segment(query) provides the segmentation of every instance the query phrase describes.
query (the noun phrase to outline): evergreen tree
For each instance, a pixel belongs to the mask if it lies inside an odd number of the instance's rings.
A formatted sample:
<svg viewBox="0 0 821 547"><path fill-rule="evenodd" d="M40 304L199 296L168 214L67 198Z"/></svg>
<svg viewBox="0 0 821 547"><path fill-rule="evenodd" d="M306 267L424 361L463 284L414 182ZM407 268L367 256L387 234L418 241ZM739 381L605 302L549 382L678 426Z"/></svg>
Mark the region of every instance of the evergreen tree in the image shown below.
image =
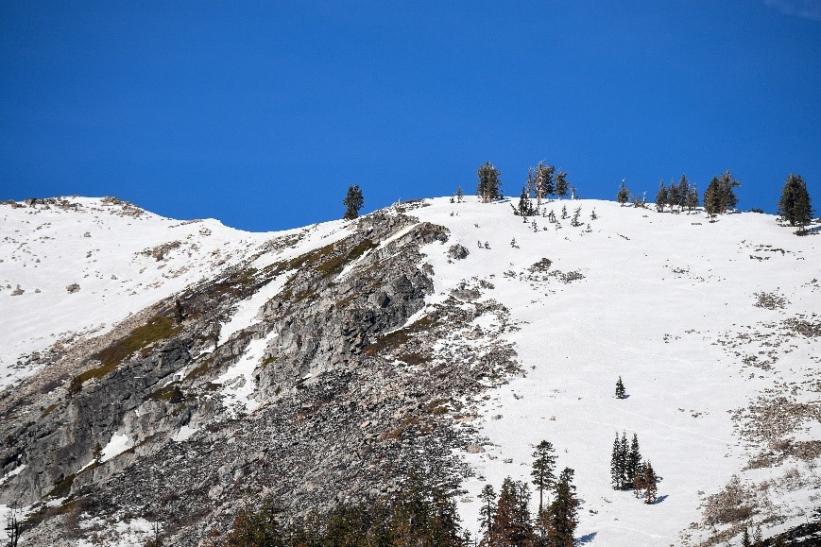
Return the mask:
<svg viewBox="0 0 821 547"><path fill-rule="evenodd" d="M561 473L556 485L555 497L548 511L549 526L548 531L548 538L550 547L573 547L574 543L573 535L578 524L578 510L579 502L576 496L576 489L572 482L575 471L566 467Z"/></svg>
<svg viewBox="0 0 821 547"><path fill-rule="evenodd" d="M670 208L671 212L675 212L675 208L680 202L680 195L679 188L671 179L670 185L667 191L667 203Z"/></svg>
<svg viewBox="0 0 821 547"><path fill-rule="evenodd" d="M749 531L747 527L745 527L742 536L742 547L752 547L752 542L750 536Z"/></svg>
<svg viewBox="0 0 821 547"><path fill-rule="evenodd" d="M531 197L535 195L538 200L538 192L537 171L534 167L528 168L528 172L526 184L526 192L528 197Z"/></svg>
<svg viewBox="0 0 821 547"><path fill-rule="evenodd" d="M555 177L555 183L556 193L559 197L563 198L567 196L568 188L567 175L565 171L560 171Z"/></svg>
<svg viewBox="0 0 821 547"><path fill-rule="evenodd" d="M515 482L515 503L513 525L512 533L510 539L514 545L523 547L532 545L533 536L533 532L529 508L530 502L530 491L527 482L521 481Z"/></svg>
<svg viewBox="0 0 821 547"><path fill-rule="evenodd" d="M455 197L456 195L456 202L459 203L463 202L464 196L463 189L462 191L461 186L457 186L456 192Z"/></svg>
<svg viewBox="0 0 821 547"><path fill-rule="evenodd" d="M493 166L490 162L487 162L480 166L477 172L478 182L477 192L482 202L486 203L501 198L501 174L499 170Z"/></svg>
<svg viewBox="0 0 821 547"><path fill-rule="evenodd" d="M517 507L516 485L510 477L506 477L503 481L498 499L495 519L492 527L492 531L489 537L489 545L504 547L516 547L512 539L515 533L515 526Z"/></svg>
<svg viewBox="0 0 821 547"><path fill-rule="evenodd" d="M553 446L549 441L543 440L537 445L535 450L532 454L533 459L531 475L533 483L539 494L539 513L543 512L544 506L543 500L545 490L549 490L555 482L555 478L554 471L556 459L555 450Z"/></svg>
<svg viewBox="0 0 821 547"><path fill-rule="evenodd" d="M582 225L581 221L580 223L581 205L574 210L574 214L571 223L572 226L577 227Z"/></svg>
<svg viewBox="0 0 821 547"><path fill-rule="evenodd" d="M632 439L629 451L626 460L626 477L628 485L632 485L641 465L641 456L637 434L634 433Z"/></svg>
<svg viewBox="0 0 821 547"><path fill-rule="evenodd" d="M552 165L547 165L541 162L540 161L536 168L536 183L538 203L540 204L542 198L551 196L555 190L554 178L555 172L555 167Z"/></svg>
<svg viewBox="0 0 821 547"><path fill-rule="evenodd" d="M704 194L703 199L704 208L708 215L714 216L720 213L721 201L719 182L718 178L713 177Z"/></svg>
<svg viewBox="0 0 821 547"><path fill-rule="evenodd" d="M806 185L803 179L800 175L790 174L786 179L778 205L778 209L779 213L783 219L789 222L791 226L798 226L801 228L800 232L804 233L806 225L812 221L812 210L810 198Z"/></svg>
<svg viewBox="0 0 821 547"><path fill-rule="evenodd" d="M644 499L645 503L650 504L654 503L657 498L657 478L650 462L648 460L643 467L643 475Z"/></svg>
<svg viewBox="0 0 821 547"><path fill-rule="evenodd" d="M443 491L439 490L434 490L430 504L431 515L427 529L427 535L429 536L431 545L454 546L461 546L461 540L459 533L461 529L460 520L455 502L452 497Z"/></svg>
<svg viewBox="0 0 821 547"><path fill-rule="evenodd" d="M615 395L617 399L626 399L626 393L624 385L620 376L619 375L616 385L615 391Z"/></svg>
<svg viewBox="0 0 821 547"><path fill-rule="evenodd" d="M620 185L619 190L617 194L617 202L623 206L629 200L630 194L629 190L626 186L623 180Z"/></svg>
<svg viewBox="0 0 821 547"><path fill-rule="evenodd" d="M629 488L630 484L627 479L627 463L629 452L629 444L625 432L623 432L619 444L619 457L621 473L620 481L622 485L622 488Z"/></svg>
<svg viewBox="0 0 821 547"><path fill-rule="evenodd" d="M655 202L656 206L658 212L663 212L666 203L668 198L668 194L667 189L663 182L661 182L657 193Z"/></svg>
<svg viewBox="0 0 821 547"><path fill-rule="evenodd" d="M616 433L612 449L611 458L611 483L613 488L617 490L623 488L624 465L624 461L621 450L621 446L618 433Z"/></svg>
<svg viewBox="0 0 821 547"><path fill-rule="evenodd" d="M568 217L568 215L567 210L565 205L562 206L561 218L563 219L567 219Z"/></svg>
<svg viewBox="0 0 821 547"><path fill-rule="evenodd" d="M640 462L637 467L635 475L633 479L632 487L634 491L634 495L637 499L643 497L643 494L645 482L645 470L644 463Z"/></svg>
<svg viewBox="0 0 821 547"><path fill-rule="evenodd" d="M480 526L485 539L489 539L496 516L496 509L497 505L496 495L492 485L486 484L483 488L479 498L481 502L480 513Z"/></svg>
<svg viewBox="0 0 821 547"><path fill-rule="evenodd" d="M719 177L714 177L711 181L704 195L704 207L706 211L710 216L714 216L718 214L723 214L737 206L737 199L733 190L741 184L735 179L730 171L727 171Z"/></svg>
<svg viewBox="0 0 821 547"><path fill-rule="evenodd" d="M689 190L687 197L686 204L688 211L692 211L698 207L699 202L699 198L698 191L695 185L690 185Z"/></svg>
<svg viewBox="0 0 821 547"><path fill-rule="evenodd" d="M596 213L595 208L593 208L591 212L590 219L593 220L597 220L598 217Z"/></svg>
<svg viewBox="0 0 821 547"><path fill-rule="evenodd" d="M532 215L533 211L532 205L529 197L527 193L526 188L523 187L518 206L518 213L520 216L525 217Z"/></svg>
<svg viewBox="0 0 821 547"><path fill-rule="evenodd" d="M687 200L690 193L690 185L686 175L683 174L678 184L677 191L677 203L681 210L685 208L687 204Z"/></svg>
<svg viewBox="0 0 821 547"><path fill-rule="evenodd" d="M232 531L227 537L223 545L227 547L262 546L269 547L284 547L286 544L283 538L278 520L279 511L271 500L266 500L258 511L254 512L247 508L241 509L235 518Z"/></svg>
<svg viewBox="0 0 821 547"><path fill-rule="evenodd" d="M719 178L720 210L722 214L732 209L735 209L737 205L737 198L733 189L741 185L733 176L729 170L723 173Z"/></svg>
<svg viewBox="0 0 821 547"><path fill-rule="evenodd" d="M364 203L363 193L358 185L350 185L345 196L343 203L346 209L343 218L347 220L354 219L359 216L359 211L362 207Z"/></svg>
<svg viewBox="0 0 821 547"><path fill-rule="evenodd" d="M551 223L556 223L557 221L556 215L555 214L552 208L548 214L548 221Z"/></svg>

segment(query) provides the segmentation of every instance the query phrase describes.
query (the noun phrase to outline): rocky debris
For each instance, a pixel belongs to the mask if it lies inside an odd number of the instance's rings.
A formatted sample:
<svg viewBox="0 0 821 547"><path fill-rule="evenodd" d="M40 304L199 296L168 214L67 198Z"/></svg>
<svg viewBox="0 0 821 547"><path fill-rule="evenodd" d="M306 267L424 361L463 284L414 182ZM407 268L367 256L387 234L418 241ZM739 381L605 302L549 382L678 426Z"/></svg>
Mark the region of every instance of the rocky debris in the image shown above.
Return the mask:
<svg viewBox="0 0 821 547"><path fill-rule="evenodd" d="M182 243L179 241L174 241L166 243L148 249L144 249L140 254L152 257L158 262L164 260L170 252L181 247Z"/></svg>
<svg viewBox="0 0 821 547"><path fill-rule="evenodd" d="M66 286L66 291L69 293L74 293L79 291L81 286L77 283L72 283Z"/></svg>
<svg viewBox="0 0 821 547"><path fill-rule="evenodd" d="M548 271L552 264L551 260L545 257L541 259L537 262L530 266L529 271L532 273L543 273Z"/></svg>
<svg viewBox="0 0 821 547"><path fill-rule="evenodd" d="M756 298L755 306L758 307L771 310L781 309L785 308L788 303L787 299L782 296L775 293L760 292L753 294Z"/></svg>
<svg viewBox="0 0 821 547"><path fill-rule="evenodd" d="M470 254L467 248L462 245L457 243L449 247L448 252L448 257L454 260L461 260L467 258Z"/></svg>
<svg viewBox="0 0 821 547"><path fill-rule="evenodd" d="M21 295L25 293L25 290L21 288L19 284L18 284L14 290L12 291L11 296L17 296Z"/></svg>

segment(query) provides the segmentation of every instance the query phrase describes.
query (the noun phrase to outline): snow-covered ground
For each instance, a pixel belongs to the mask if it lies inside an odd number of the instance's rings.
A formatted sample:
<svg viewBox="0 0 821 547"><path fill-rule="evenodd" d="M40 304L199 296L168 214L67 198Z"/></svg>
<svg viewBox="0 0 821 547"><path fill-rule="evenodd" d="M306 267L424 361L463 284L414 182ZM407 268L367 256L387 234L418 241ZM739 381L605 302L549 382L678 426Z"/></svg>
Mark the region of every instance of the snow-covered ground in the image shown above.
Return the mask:
<svg viewBox="0 0 821 547"><path fill-rule="evenodd" d="M409 214L450 229L450 240L424 248L434 269L435 293L428 302L442 301L462 280L485 279L494 285L483 294L506 305L518 330L506 334L527 373L473 404L486 443L483 452L463 455L477 471L459 505L465 527L477 532L478 492L486 482L498 488L505 476L527 480L533 446L545 438L557 447L559 467L574 467L579 496L584 500L578 534L586 544L606 546L681 545L681 532L700 518L702 502L737 474L750 483L781 477L786 468L796 468L806 482L819 481L814 465L789 459L777 469L743 470L756 449L737 433L730 412L746 408L755 397L777 384L798 386L791 396L798 401L817 402L817 394L801 384L818 368L821 349L818 338L790 338L791 348L769 369L746 366L741 356L768 350L752 337L738 343L736 335L774 328L762 326L802 314L821 313L820 276L821 236L797 237L772 216L749 213L725 215L711 224L703 213L662 214L597 200L552 201L542 207L559 217L559 228L540 215L523 223L507 202L483 204L468 196L463 204L437 197ZM127 316L195 282L258 254L274 237L289 236L294 242L258 256L251 265L259 268L315 249L348 235L350 223L337 220L290 232L252 234L228 228L213 220L181 222L95 198L70 198L77 208L0 206L0 388L34 373L38 366L17 367L16 363L66 337L102 333ZM614 433L638 434L643 454L662 477L659 502L651 506L610 487L609 462ZM227 404L245 412L255 410L253 371L262 358L266 340L252 340L243 356L218 379ZM281 289L289 274L285 272L237 306L221 330L220 344L257 321L260 308ZM800 513L817 503L818 488L780 485L775 499L789 519L769 531L800 523ZM564 283L561 277L529 272L529 267L543 258L552 260L549 272L578 272L583 277ZM820 440L821 426L805 423L792 434L794 440ZM131 446L127 436L117 434L105 448L103 457L112 457ZM767 309L753 305L762 291L784 298L783 308ZM445 250L459 242L471 252L465 260L448 261ZM630 398L618 400L613 397L617 377L622 376ZM578 206L583 227L571 227L570 218L561 219L563 206L571 217ZM182 442L198 430L187 426L174 437ZM147 535L148 522L138 522L133 536ZM341 275L351 275L356 264L348 264ZM65 290L75 282L79 291Z"/></svg>
<svg viewBox="0 0 821 547"><path fill-rule="evenodd" d="M469 493L459 504L466 527L477 531L478 493L486 482L498 489L505 475L528 481L533 447L544 438L557 446L558 468L574 467L579 496L584 500L578 534L587 544L607 546L681 545L680 532L699 519L703 496L718 492L734 473L740 473L751 454L734 430L729 411L748 406L749 400L778 381L801 383L818 365L811 356L821 354L819 341L792 340L798 347L780 359L772 371L749 368L714 342L720 334L802 314L821 313L821 293L812 280L820 275L821 236L796 237L789 228L779 227L774 216L750 213L724 215L711 224L703 213L664 214L595 200L555 201L544 206L559 216L560 230L543 217L534 217L537 231L514 216L509 203L481 204L470 196L465 203L451 204L444 198L432 200L433 206L413 211L422 219L449 227L452 238L444 245L434 244L428 248L439 298L464 279L483 278L495 284L485 295L506 305L520 329L509 336L528 375L495 390L490 400L478 404L482 431L491 443L482 454L465 454L478 474L465 485ZM626 491L615 491L610 487L609 464L614 434L637 432L642 451L661 477L658 503L646 506ZM579 271L585 278L564 285L556 278L535 281L521 275L544 256L553 262L550 270ZM754 306L756 292L775 292L788 300L784 309L771 310ZM450 263L441 248L459 242L471 251L466 259ZM583 227L571 227L569 219L560 219L563 205L571 217L578 206ZM630 398L618 400L613 396L617 377L622 376ZM801 387L797 397L817 401L818 393ZM817 471L799 463L789 462L817 479ZM809 508L806 490L797 512ZM821 439L817 426L804 435ZM489 243L490 249L478 249L478 241Z"/></svg>
<svg viewBox="0 0 821 547"><path fill-rule="evenodd" d="M59 341L75 335L100 334L128 316L206 276L213 276L221 269L246 259L264 242L279 234L269 233L254 234L229 228L212 219L185 222L162 217L136 208L98 198L67 197L74 207L66 208L51 204L20 207L0 205L0 297L0 388L31 375L38 366L15 366L34 352L46 350ZM74 293L66 289L73 284L78 286Z"/></svg>

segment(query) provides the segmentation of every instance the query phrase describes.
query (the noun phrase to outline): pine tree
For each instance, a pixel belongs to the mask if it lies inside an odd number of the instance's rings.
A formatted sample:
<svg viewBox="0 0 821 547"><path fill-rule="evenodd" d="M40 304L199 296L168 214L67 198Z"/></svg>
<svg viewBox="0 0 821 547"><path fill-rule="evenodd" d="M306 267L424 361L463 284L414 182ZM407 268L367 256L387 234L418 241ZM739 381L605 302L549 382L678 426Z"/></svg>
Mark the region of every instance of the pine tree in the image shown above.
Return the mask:
<svg viewBox="0 0 821 547"><path fill-rule="evenodd" d="M735 179L730 171L726 171L719 177L713 177L704 194L704 206L705 210L710 216L714 216L718 214L723 214L737 206L737 199L733 190L741 184Z"/></svg>
<svg viewBox="0 0 821 547"><path fill-rule="evenodd" d="M597 220L598 218L594 207L591 212L590 219L593 220Z"/></svg>
<svg viewBox="0 0 821 547"><path fill-rule="evenodd" d="M562 206L561 218L563 219L567 219L568 217L568 213L565 205Z"/></svg>
<svg viewBox="0 0 821 547"><path fill-rule="evenodd" d="M671 212L675 212L675 207L679 204L680 200L679 187L671 179L670 184L667 190L667 203L670 208Z"/></svg>
<svg viewBox="0 0 821 547"><path fill-rule="evenodd" d="M359 211L362 207L364 203L363 193L358 185L351 185L348 189L345 197L343 201L343 204L346 208L343 218L347 220L354 219L359 216Z"/></svg>
<svg viewBox="0 0 821 547"><path fill-rule="evenodd" d="M526 217L532 215L533 211L531 202L526 190L527 189L523 187L518 206L518 214L523 217Z"/></svg>
<svg viewBox="0 0 821 547"><path fill-rule="evenodd" d="M613 488L617 490L623 488L624 464L624 459L622 458L621 447L618 433L616 433L612 449L611 460L611 483Z"/></svg>
<svg viewBox="0 0 821 547"><path fill-rule="evenodd" d="M661 182L657 193L655 202L656 206L658 212L663 212L666 203L668 198L668 194L667 189L663 182Z"/></svg>
<svg viewBox="0 0 821 547"><path fill-rule="evenodd" d="M812 210L810 198L806 185L803 179L800 175L790 174L786 179L778 205L778 211L782 218L790 223L791 226L800 226L800 233L805 233L805 226L812 221Z"/></svg>
<svg viewBox="0 0 821 547"><path fill-rule="evenodd" d="M690 193L690 186L687 177L683 174L678 184L677 191L677 203L682 211L687 204L687 200Z"/></svg>
<svg viewBox="0 0 821 547"><path fill-rule="evenodd" d="M641 456L637 434L634 433L632 439L629 451L626 460L626 477L628 485L632 485L641 465Z"/></svg>
<svg viewBox="0 0 821 547"><path fill-rule="evenodd" d="M524 547L532 545L533 536L533 532L529 508L530 502L530 493L528 484L522 480L515 483L515 500L513 524L513 528L510 537L513 545Z"/></svg>
<svg viewBox="0 0 821 547"><path fill-rule="evenodd" d="M646 504L651 504L655 502L657 498L657 478L650 462L649 461L644 464L643 474L644 476L643 482L644 490L644 500Z"/></svg>
<svg viewBox="0 0 821 547"><path fill-rule="evenodd" d="M619 190L617 194L617 202L623 206L629 200L630 194L629 190L626 186L623 180L620 185Z"/></svg>
<svg viewBox="0 0 821 547"><path fill-rule="evenodd" d="M541 198L550 196L555 192L554 181L555 167L552 165L547 165L541 162L540 161L536 168L536 184L538 203L541 204Z"/></svg>
<svg viewBox="0 0 821 547"><path fill-rule="evenodd" d="M572 220L571 219L571 224L573 227L577 227L582 225L581 221L580 223L581 205L574 210L574 214Z"/></svg>
<svg viewBox="0 0 821 547"><path fill-rule="evenodd" d="M752 543L749 532L748 528L745 527L742 536L742 547L752 547Z"/></svg>
<svg viewBox="0 0 821 547"><path fill-rule="evenodd" d="M574 474L573 469L565 468L561 473L556 485L555 499L550 505L548 518L549 522L548 537L550 547L573 547L574 543L573 535L578 524L578 510L579 502L576 496L576 489L572 482Z"/></svg>
<svg viewBox="0 0 821 547"><path fill-rule="evenodd" d="M532 455L533 459L531 475L533 483L539 494L539 514L543 511L544 505L543 500L545 491L551 488L555 481L554 471L556 459L555 450L553 446L549 441L543 440L536 447Z"/></svg>
<svg viewBox="0 0 821 547"><path fill-rule="evenodd" d="M431 514L429 518L426 534L429 538L432 545L453 546L461 546L461 539L458 534L461 529L459 515L455 502L452 497L442 490L435 489L432 493L431 500L424 500L430 508L426 508Z"/></svg>
<svg viewBox="0 0 821 547"><path fill-rule="evenodd" d="M619 457L621 473L621 480L622 488L629 488L630 483L627 479L627 463L629 452L629 444L625 432L623 432L619 443Z"/></svg>
<svg viewBox="0 0 821 547"><path fill-rule="evenodd" d="M634 496L637 498L642 498L645 485L645 470L644 463L640 462L636 470L632 485L631 485L634 491Z"/></svg>
<svg viewBox="0 0 821 547"><path fill-rule="evenodd" d="M481 502L480 513L480 526L485 539L489 539L496 516L497 501L495 492L492 485L486 484L483 488L479 498Z"/></svg>
<svg viewBox="0 0 821 547"><path fill-rule="evenodd" d="M555 214L552 208L548 214L548 221L551 223L556 223L557 221L556 215Z"/></svg>
<svg viewBox="0 0 821 547"><path fill-rule="evenodd" d="M560 171L555 177L555 181L556 191L557 195L562 198L566 197L568 189L567 175L565 171Z"/></svg>
<svg viewBox="0 0 821 547"><path fill-rule="evenodd" d="M464 196L463 189L462 191L461 186L457 186L455 195L456 197L456 202L459 203L463 202Z"/></svg>
<svg viewBox="0 0 821 547"><path fill-rule="evenodd" d="M686 204L688 211L692 211L698 207L699 201L699 196L698 191L695 185L690 185L689 191L687 197Z"/></svg>
<svg viewBox="0 0 821 547"><path fill-rule="evenodd" d="M480 166L477 172L478 182L477 192L482 202L486 203L501 198L501 174L499 170L493 166L490 162L487 162Z"/></svg>
<svg viewBox="0 0 821 547"><path fill-rule="evenodd" d="M737 205L737 198L733 189L741 185L734 177L728 169L719 178L719 193L720 213L724 213L732 209L735 209Z"/></svg>
<svg viewBox="0 0 821 547"><path fill-rule="evenodd" d="M489 544L501 547L513 547L516 545L511 538L515 535L515 526L517 507L516 485L510 477L506 477L503 481L500 492L497 504L496 514L492 528Z"/></svg>
<svg viewBox="0 0 821 547"><path fill-rule="evenodd" d="M713 177L704 194L703 199L704 208L707 214L711 216L714 216L720 213L721 201L719 182L718 178Z"/></svg>
<svg viewBox="0 0 821 547"><path fill-rule="evenodd" d="M615 391L615 395L617 399L626 399L626 393L624 385L620 376L619 375L616 385Z"/></svg>

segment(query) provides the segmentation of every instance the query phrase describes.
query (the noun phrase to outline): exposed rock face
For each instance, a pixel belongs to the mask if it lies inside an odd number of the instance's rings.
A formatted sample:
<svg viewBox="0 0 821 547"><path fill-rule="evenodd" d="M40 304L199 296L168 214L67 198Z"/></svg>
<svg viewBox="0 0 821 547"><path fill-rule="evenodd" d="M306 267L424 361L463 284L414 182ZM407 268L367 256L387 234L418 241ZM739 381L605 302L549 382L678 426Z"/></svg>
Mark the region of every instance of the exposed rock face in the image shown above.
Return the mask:
<svg viewBox="0 0 821 547"><path fill-rule="evenodd" d="M448 250L448 255L451 259L458 260L462 260L468 257L470 253L467 248L462 245L457 243L451 246Z"/></svg>
<svg viewBox="0 0 821 547"><path fill-rule="evenodd" d="M191 288L148 309L115 332L55 357L47 381L34 379L21 389L0 396L1 434L0 475L25 467L0 487L0 503L36 504L45 499L67 498L55 507L41 506L29 520L28 539L37 545L87 533L73 524L81 513L108 520L125 513L160 522L174 545L197 545L211 528L225 529L242 501L273 493L291 515L328 509L337 502L393 493L410 469L424 469L426 480L457 486L465 470L451 449L468 444L466 431L455 426L461 400L518 370L510 347L500 342L469 343L479 335L472 320L483 314L495 314L499 331L507 328L507 312L501 305L475 302L479 288L466 288L407 324L423 307L434 286L420 248L449 238L446 229L400 214L376 213L357 221L351 235L287 260L269 260L265 267L242 266ZM257 317L222 341L222 326L244 302L273 284L282 288L263 304ZM458 331L465 342L458 355L438 356L433 344ZM231 394L247 390L244 402ZM271 252L291 242L272 243Z"/></svg>

